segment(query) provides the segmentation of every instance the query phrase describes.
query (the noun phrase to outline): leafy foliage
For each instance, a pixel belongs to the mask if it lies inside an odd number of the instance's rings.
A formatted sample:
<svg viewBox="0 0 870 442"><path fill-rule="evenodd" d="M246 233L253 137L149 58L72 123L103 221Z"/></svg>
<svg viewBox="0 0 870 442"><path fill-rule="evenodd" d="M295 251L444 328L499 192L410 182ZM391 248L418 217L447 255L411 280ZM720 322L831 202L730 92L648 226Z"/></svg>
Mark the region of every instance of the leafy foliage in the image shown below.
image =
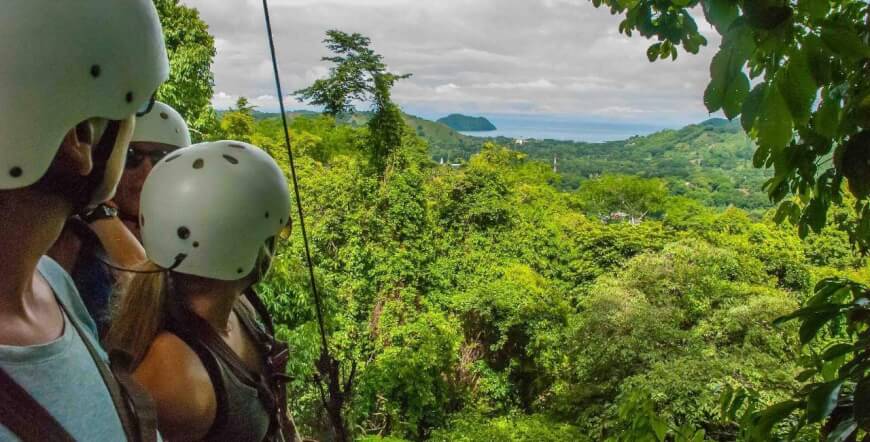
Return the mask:
<svg viewBox="0 0 870 442"><path fill-rule="evenodd" d="M195 141L209 139L208 135L215 131L217 122L215 112L211 105L211 99L214 93L214 78L211 68L216 52L214 39L211 35L205 22L201 19L197 10L183 5L177 0L154 0L163 28L165 41L170 62L170 79L162 85L158 92L157 99L168 104L179 112L187 121Z"/></svg>
<svg viewBox="0 0 870 442"><path fill-rule="evenodd" d="M410 74L400 75L388 72L382 56L371 50L369 38L357 33L349 34L336 30L329 30L324 43L334 55L321 59L333 63L329 77L317 80L312 86L295 92L296 96L314 105L323 105L325 114L334 116L344 113L353 113L355 109L355 102L372 102L373 115L368 124L370 135L369 143L372 166L382 174L386 173L389 162L398 158L391 158L392 154L399 149L406 128L400 109L391 101L391 89L396 81L410 77Z"/></svg>
<svg viewBox="0 0 870 442"><path fill-rule="evenodd" d="M768 0L756 1L714 0L625 1L617 0L592 0L595 6L609 5L614 13L627 14L619 29L630 36L633 30L662 41L649 48L651 62L665 51L675 58L677 45L695 54L700 35L688 9L701 4L706 18L724 38L710 66L711 80L703 99L711 113L721 109L728 118L741 117L742 126L759 145L752 160L757 167L773 167L774 175L764 186L773 201L781 202L776 219L794 221L802 238L824 232L830 208L843 203L846 188L851 194L856 220L840 227L857 247L865 251L870 247L870 172L867 162L870 143L870 83L866 74L870 65L870 7L865 1ZM802 309L782 320L800 320L800 343L811 344L827 326L831 337L845 339L819 356L811 347L803 382L819 374L823 379L798 391L794 399L775 404L756 414L756 420L746 422L751 438L765 439L777 423L795 413L799 416L796 431L804 425L820 423L826 440L854 440L858 435L863 409L854 405L870 398L854 397L855 386L867 384L867 336L870 320L865 313L866 287L850 280L828 279L817 284L815 296L807 301ZM757 82L750 91L750 78Z"/></svg>
<svg viewBox="0 0 870 442"><path fill-rule="evenodd" d="M755 145L737 124L720 119L713 119L677 130L666 130L646 136L637 136L624 140L599 143L591 143L551 140L525 140L523 144L512 147L527 154L533 159L550 164L557 159L557 171L562 178L560 187L564 189L577 189L584 181L603 175L628 175L647 178L659 178L665 181L669 192L698 200L711 207L725 207L731 205L747 209L767 210L771 204L761 187L772 175L751 166ZM437 162L444 157L454 163L464 161L479 150L484 139L469 137L454 139L427 128L417 132L429 142L431 155ZM514 145L514 139L496 138L497 143Z"/></svg>
<svg viewBox="0 0 870 442"><path fill-rule="evenodd" d="M292 120L291 131L307 213L316 273L326 296L331 341L346 380L354 363L358 368L346 411L358 437L377 435L412 440L571 440L624 438L665 425L667 438L733 440L738 427L719 413L721 393L726 386L757 390L760 404L783 399L798 385L792 378L801 370L796 327L773 328L772 319L787 314L809 295L816 276L865 265L846 248L841 270L814 266L820 251L768 217L758 219L739 209L715 210L664 190L662 181L603 176L601 182L631 181L640 195L655 194L656 210L636 224L606 222L583 212L589 203L580 192L562 190L559 174L525 154L489 142L462 167L437 166L420 153L424 141L404 131L399 152L403 157L385 181L372 172L367 146L369 127L345 125L328 116L298 116ZM297 231L262 290L282 325L280 334L296 346L291 387L294 413L307 434L329 435L314 377L318 343L301 260L302 244ZM281 127L269 118L254 122L253 140L265 146L286 166L286 154L280 150ZM634 420L640 406L656 416L655 427Z"/></svg>

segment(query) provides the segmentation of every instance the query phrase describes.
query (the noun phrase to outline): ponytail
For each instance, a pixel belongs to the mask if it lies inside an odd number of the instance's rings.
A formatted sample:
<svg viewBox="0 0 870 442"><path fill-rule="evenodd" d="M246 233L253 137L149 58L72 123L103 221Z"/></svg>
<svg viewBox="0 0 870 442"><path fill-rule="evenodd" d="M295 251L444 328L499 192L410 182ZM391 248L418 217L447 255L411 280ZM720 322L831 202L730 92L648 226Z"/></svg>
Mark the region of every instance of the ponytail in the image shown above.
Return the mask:
<svg viewBox="0 0 870 442"><path fill-rule="evenodd" d="M143 273L134 274L125 291L121 293L115 306L112 323L106 338L107 349L120 349L131 355L133 360L133 367L137 366L144 358L151 344L158 334L165 326L168 314L169 273L149 260L140 269Z"/></svg>

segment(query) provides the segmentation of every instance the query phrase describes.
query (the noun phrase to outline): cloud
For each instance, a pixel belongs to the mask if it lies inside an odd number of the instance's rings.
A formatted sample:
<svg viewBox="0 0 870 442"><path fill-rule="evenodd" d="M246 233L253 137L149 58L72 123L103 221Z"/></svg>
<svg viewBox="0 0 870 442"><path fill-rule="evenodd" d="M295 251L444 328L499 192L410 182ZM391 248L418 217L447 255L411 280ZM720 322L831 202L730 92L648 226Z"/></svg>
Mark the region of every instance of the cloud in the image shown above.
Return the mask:
<svg viewBox="0 0 870 442"><path fill-rule="evenodd" d="M639 36L627 37L617 32L621 17L611 15L606 8L596 9L586 0L440 0L432 3L413 0L270 0L270 6L284 89L288 92L304 88L328 73L329 65L320 59L327 54L322 42L328 28L360 33L371 38L373 48L384 56L392 71L414 75L398 83L392 97L408 111L433 118L449 112L488 113L542 113L629 118L648 121L661 117L682 123L706 117L702 98L709 77L708 64L719 42L714 30L703 22L698 27L710 41L698 56L682 53L677 61L647 62L646 49L652 42ZM181 0L186 4L198 8L216 38L218 53L214 67L216 84L215 107L231 106L238 96L257 97L251 101L264 110L276 110L277 104L260 0ZM292 99L284 101L292 108L303 107ZM693 16L702 17L702 11L695 10Z"/></svg>

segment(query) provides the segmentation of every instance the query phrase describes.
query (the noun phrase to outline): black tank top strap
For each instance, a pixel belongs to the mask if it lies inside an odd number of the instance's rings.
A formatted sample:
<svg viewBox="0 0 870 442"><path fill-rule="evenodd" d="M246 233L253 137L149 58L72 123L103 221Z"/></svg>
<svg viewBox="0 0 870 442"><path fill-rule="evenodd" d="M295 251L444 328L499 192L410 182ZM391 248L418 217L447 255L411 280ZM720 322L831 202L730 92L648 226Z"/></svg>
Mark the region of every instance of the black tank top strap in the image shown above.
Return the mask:
<svg viewBox="0 0 870 442"><path fill-rule="evenodd" d="M176 336L184 342L195 352L205 368L213 387L216 400L216 409L215 418L204 440L215 440L224 432L224 428L227 422L228 404L227 391L219 361L216 355L210 351L207 347L201 340L194 336L190 328L178 324L176 320L169 319L166 330Z"/></svg>

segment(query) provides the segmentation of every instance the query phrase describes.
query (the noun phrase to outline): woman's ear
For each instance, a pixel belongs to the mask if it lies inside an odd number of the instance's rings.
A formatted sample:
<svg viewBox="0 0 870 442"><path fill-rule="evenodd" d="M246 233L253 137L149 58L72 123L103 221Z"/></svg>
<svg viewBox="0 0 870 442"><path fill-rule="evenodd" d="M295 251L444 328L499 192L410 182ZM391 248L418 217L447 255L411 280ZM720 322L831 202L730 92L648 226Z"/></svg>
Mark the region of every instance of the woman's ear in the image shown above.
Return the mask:
<svg viewBox="0 0 870 442"><path fill-rule="evenodd" d="M94 140L94 127L88 120L80 123L74 128L67 133L62 142L57 158L65 163L77 174L81 176L86 176L90 174L93 168L93 160L92 155Z"/></svg>

